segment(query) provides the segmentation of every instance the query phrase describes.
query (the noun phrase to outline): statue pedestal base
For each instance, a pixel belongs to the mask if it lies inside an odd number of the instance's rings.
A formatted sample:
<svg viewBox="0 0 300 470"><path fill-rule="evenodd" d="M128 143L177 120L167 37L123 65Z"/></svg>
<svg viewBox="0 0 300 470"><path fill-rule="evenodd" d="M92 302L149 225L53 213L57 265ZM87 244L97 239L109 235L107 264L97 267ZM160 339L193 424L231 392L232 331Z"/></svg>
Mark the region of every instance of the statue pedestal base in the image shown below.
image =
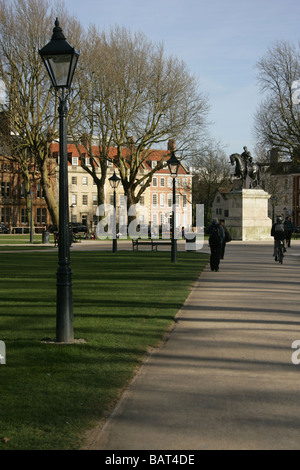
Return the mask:
<svg viewBox="0 0 300 470"><path fill-rule="evenodd" d="M268 200L270 195L261 189L234 189L228 194L229 208L229 216L226 220L226 225L231 235L234 240L272 240L270 233L271 232L272 222L268 215Z"/></svg>

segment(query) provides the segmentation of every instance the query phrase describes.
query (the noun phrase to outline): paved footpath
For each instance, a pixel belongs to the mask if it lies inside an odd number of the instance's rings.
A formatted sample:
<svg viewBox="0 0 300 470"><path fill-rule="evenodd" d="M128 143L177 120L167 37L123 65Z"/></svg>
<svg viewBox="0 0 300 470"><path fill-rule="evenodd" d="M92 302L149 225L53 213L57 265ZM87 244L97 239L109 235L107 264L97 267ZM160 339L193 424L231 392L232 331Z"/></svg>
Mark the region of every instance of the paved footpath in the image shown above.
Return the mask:
<svg viewBox="0 0 300 470"><path fill-rule="evenodd" d="M294 340L300 340L300 242L296 241L288 250L282 266L275 262L272 253L272 245L268 242L233 242L227 245L225 258L218 273L206 269L199 279L186 303L178 314L175 326L165 343L148 358L123 395L115 410L102 428L90 433L87 449L118 450L208 450L300 449L300 365L293 364L291 355L297 351L291 347Z"/></svg>

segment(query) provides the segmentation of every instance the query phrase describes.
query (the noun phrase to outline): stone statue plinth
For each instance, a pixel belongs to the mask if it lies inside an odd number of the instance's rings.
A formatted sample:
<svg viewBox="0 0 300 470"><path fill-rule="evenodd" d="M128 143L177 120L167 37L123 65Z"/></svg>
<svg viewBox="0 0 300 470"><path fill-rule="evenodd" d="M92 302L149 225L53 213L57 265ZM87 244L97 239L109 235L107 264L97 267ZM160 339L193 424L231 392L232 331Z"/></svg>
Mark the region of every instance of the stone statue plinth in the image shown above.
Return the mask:
<svg viewBox="0 0 300 470"><path fill-rule="evenodd" d="M226 220L226 226L234 240L270 240L273 238L270 235L272 225L272 221L268 216L268 200L270 196L268 193L261 189L246 189L238 188L233 190L227 195L229 206L229 216Z"/></svg>

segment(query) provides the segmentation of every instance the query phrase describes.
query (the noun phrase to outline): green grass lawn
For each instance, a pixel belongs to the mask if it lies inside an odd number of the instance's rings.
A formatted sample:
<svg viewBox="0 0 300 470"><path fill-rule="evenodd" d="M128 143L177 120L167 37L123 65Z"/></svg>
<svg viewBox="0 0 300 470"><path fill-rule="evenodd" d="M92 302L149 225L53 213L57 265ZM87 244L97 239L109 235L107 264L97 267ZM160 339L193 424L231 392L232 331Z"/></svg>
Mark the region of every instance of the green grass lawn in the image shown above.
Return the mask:
<svg viewBox="0 0 300 470"><path fill-rule="evenodd" d="M85 431L98 423L109 411L141 362L148 350L159 342L187 297L194 282L208 261L208 255L192 252L178 252L178 264L170 263L170 252L143 252L121 251L115 254L108 252L80 252L71 254L73 276L74 326L75 339L84 338L86 343L67 345L41 343L41 339L55 337L57 252L1 253L0 292L0 339L6 343L6 365L0 365L0 391L1 401L0 424L0 450L79 449L82 445L82 437Z"/></svg>
<svg viewBox="0 0 300 470"><path fill-rule="evenodd" d="M30 235L29 233L27 234L0 234L0 245L15 244L25 244L30 243ZM33 237L33 243L36 244L41 244L42 242L42 234L34 234ZM50 242L53 242L53 234L50 234Z"/></svg>

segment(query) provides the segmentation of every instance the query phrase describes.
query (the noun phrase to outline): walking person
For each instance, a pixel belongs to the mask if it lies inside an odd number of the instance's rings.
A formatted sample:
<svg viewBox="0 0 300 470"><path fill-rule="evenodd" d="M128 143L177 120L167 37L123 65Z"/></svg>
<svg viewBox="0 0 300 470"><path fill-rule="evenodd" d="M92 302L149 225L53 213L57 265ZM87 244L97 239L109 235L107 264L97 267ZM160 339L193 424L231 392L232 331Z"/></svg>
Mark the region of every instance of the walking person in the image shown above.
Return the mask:
<svg viewBox="0 0 300 470"><path fill-rule="evenodd" d="M229 243L232 239L232 238L229 231L226 227L225 225L225 221L224 220L220 220L220 225L223 227L224 231L224 239L222 243L221 252L221 259L224 259L226 244L227 243Z"/></svg>
<svg viewBox="0 0 300 470"><path fill-rule="evenodd" d="M209 240L209 244L211 253L210 258L210 265L211 271L219 271L219 266L221 257L223 240L225 239L225 233L223 227L219 223L218 218L213 219L211 224L208 228Z"/></svg>
<svg viewBox="0 0 300 470"><path fill-rule="evenodd" d="M292 233L294 232L295 228L290 216L287 216L285 220L284 224L286 231L286 243L289 248L291 245L291 241Z"/></svg>

